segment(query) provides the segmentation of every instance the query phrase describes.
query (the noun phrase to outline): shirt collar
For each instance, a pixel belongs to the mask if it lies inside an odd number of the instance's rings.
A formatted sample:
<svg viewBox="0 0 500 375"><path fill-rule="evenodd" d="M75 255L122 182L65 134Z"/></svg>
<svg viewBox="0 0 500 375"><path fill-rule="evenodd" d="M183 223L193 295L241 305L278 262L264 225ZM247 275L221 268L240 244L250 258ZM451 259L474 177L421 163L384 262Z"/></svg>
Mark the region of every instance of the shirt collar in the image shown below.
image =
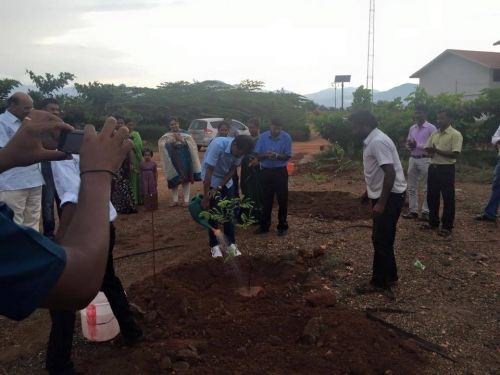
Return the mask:
<svg viewBox="0 0 500 375"><path fill-rule="evenodd" d="M281 130L277 137L273 137L271 131L269 131L269 138L272 140L276 140L274 141L280 140L280 139L282 132Z"/></svg>
<svg viewBox="0 0 500 375"><path fill-rule="evenodd" d="M375 136L379 134L380 130L378 128L374 128L364 140L363 139L363 143L366 147L375 137Z"/></svg>
<svg viewBox="0 0 500 375"><path fill-rule="evenodd" d="M426 128L430 127L431 124L426 120L422 125L421 128ZM416 123L414 124L415 128L420 128L418 124L419 123Z"/></svg>
<svg viewBox="0 0 500 375"><path fill-rule="evenodd" d="M230 137L224 137L228 140L227 144L225 148L225 152L232 155L231 150L232 145L234 141L234 138Z"/></svg>
<svg viewBox="0 0 500 375"><path fill-rule="evenodd" d="M447 133L451 130L453 130L452 125L451 127L451 123L444 131L441 131L439 128L439 132L443 134L446 133Z"/></svg>
<svg viewBox="0 0 500 375"><path fill-rule="evenodd" d="M5 115L10 122L13 123L21 123L21 120L11 113L10 111L6 110L5 113Z"/></svg>

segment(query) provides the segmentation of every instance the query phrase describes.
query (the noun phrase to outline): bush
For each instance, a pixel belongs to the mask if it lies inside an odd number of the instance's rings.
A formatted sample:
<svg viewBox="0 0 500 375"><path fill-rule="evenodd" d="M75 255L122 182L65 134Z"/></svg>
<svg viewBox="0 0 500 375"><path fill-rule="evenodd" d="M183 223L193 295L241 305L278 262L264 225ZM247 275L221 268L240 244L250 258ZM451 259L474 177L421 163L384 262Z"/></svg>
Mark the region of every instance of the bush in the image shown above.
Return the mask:
<svg viewBox="0 0 500 375"><path fill-rule="evenodd" d="M492 168L496 165L497 161L497 153L493 151L469 150L463 150L457 161L457 163L479 168Z"/></svg>
<svg viewBox="0 0 500 375"><path fill-rule="evenodd" d="M165 129L167 128L163 126L151 125L139 125L136 129L140 134L142 139L145 141L148 141L152 143L156 143L160 137L166 133L168 129Z"/></svg>

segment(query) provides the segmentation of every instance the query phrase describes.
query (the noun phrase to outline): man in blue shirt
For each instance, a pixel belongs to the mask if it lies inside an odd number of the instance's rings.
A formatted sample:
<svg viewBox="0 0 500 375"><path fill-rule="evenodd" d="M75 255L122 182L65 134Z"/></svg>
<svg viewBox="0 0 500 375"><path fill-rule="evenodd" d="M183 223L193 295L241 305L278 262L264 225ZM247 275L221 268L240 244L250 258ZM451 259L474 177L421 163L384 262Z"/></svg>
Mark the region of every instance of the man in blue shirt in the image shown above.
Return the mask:
<svg viewBox="0 0 500 375"><path fill-rule="evenodd" d="M283 124L281 120L277 118L272 118L271 123L270 130L262 133L254 149L261 166L261 180L263 199L263 210L260 223L260 228L255 232L258 234L269 232L271 221L272 208L275 194L277 199L279 207L278 212L278 223L277 228L279 237L285 235L288 229L287 216L288 192L288 177L287 164L292 155L292 139L290 135L282 130Z"/></svg>
<svg viewBox="0 0 500 375"><path fill-rule="evenodd" d="M253 148L253 141L251 137L246 135L240 135L235 138L227 137L222 137L214 138L207 148L202 164L201 174L203 181L204 196L201 204L204 209L216 207L219 201L226 198L231 199L235 197L234 184L232 178L236 169L241 163L243 156L249 154ZM241 254L236 246L234 227L234 223L230 221L224 224L224 233L230 243L229 248L236 256ZM222 253L217 239L213 231L209 230L209 241L212 257L222 257ZM212 226L217 227L216 223L211 222Z"/></svg>

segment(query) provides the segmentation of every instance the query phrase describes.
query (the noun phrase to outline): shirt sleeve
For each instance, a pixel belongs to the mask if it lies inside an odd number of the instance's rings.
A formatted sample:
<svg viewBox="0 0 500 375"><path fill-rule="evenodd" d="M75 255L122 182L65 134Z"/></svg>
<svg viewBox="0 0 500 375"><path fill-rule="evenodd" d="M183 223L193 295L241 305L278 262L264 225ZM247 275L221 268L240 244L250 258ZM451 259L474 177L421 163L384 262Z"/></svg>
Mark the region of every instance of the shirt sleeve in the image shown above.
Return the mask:
<svg viewBox="0 0 500 375"><path fill-rule="evenodd" d="M408 133L407 140L407 141L411 140L411 137L413 126L414 125L410 126Z"/></svg>
<svg viewBox="0 0 500 375"><path fill-rule="evenodd" d="M463 137L459 132L456 132L452 137L452 152L458 152L460 153L462 149Z"/></svg>
<svg viewBox="0 0 500 375"><path fill-rule="evenodd" d="M285 154L290 157L292 156L292 140L291 136L288 136L286 142L285 146L284 151Z"/></svg>
<svg viewBox="0 0 500 375"><path fill-rule="evenodd" d="M374 146L373 144L374 156L375 158L379 167L383 165L392 164L394 164L393 153L393 151L391 145L385 141L377 140L376 139Z"/></svg>
<svg viewBox="0 0 500 375"><path fill-rule="evenodd" d="M428 139L424 147L424 149L427 148L431 148L433 143L433 137L434 139L435 130Z"/></svg>
<svg viewBox="0 0 500 375"><path fill-rule="evenodd" d="M61 206L67 203L77 203L80 184L80 179L78 163L80 162L76 159L71 160L53 161L51 164L56 191L61 201Z"/></svg>
<svg viewBox="0 0 500 375"><path fill-rule="evenodd" d="M252 151L256 154L259 154L265 152L261 149L263 148L262 146L263 142L262 139L262 135L257 141L254 147L254 151Z"/></svg>
<svg viewBox="0 0 500 375"><path fill-rule="evenodd" d="M499 126L495 133L492 137L491 143L494 145L496 145L500 140L500 126Z"/></svg>
<svg viewBox="0 0 500 375"><path fill-rule="evenodd" d="M224 151L223 147L221 146L219 141L215 141L218 139L216 137L210 144L206 152L205 158L205 162L209 165L213 167L215 167L221 155Z"/></svg>
<svg viewBox="0 0 500 375"><path fill-rule="evenodd" d="M28 316L44 302L52 289L56 284L65 267L66 261L66 254L64 249L32 229L16 224L12 221L12 212L5 204L0 202L0 314L12 319L21 320Z"/></svg>

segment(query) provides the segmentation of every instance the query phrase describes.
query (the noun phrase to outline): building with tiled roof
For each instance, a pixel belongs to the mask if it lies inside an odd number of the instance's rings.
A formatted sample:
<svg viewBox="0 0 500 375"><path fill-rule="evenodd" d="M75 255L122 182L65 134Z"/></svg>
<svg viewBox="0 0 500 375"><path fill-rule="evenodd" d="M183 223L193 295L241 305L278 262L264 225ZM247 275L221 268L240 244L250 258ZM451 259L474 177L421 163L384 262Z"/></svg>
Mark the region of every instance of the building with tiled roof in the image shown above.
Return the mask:
<svg viewBox="0 0 500 375"><path fill-rule="evenodd" d="M500 88L500 53L496 52L475 51L448 49L410 76L410 78L419 78L419 85L423 88L431 95L437 95L441 93L452 93L463 94L465 99L473 99L480 95L482 90L488 88Z"/></svg>

